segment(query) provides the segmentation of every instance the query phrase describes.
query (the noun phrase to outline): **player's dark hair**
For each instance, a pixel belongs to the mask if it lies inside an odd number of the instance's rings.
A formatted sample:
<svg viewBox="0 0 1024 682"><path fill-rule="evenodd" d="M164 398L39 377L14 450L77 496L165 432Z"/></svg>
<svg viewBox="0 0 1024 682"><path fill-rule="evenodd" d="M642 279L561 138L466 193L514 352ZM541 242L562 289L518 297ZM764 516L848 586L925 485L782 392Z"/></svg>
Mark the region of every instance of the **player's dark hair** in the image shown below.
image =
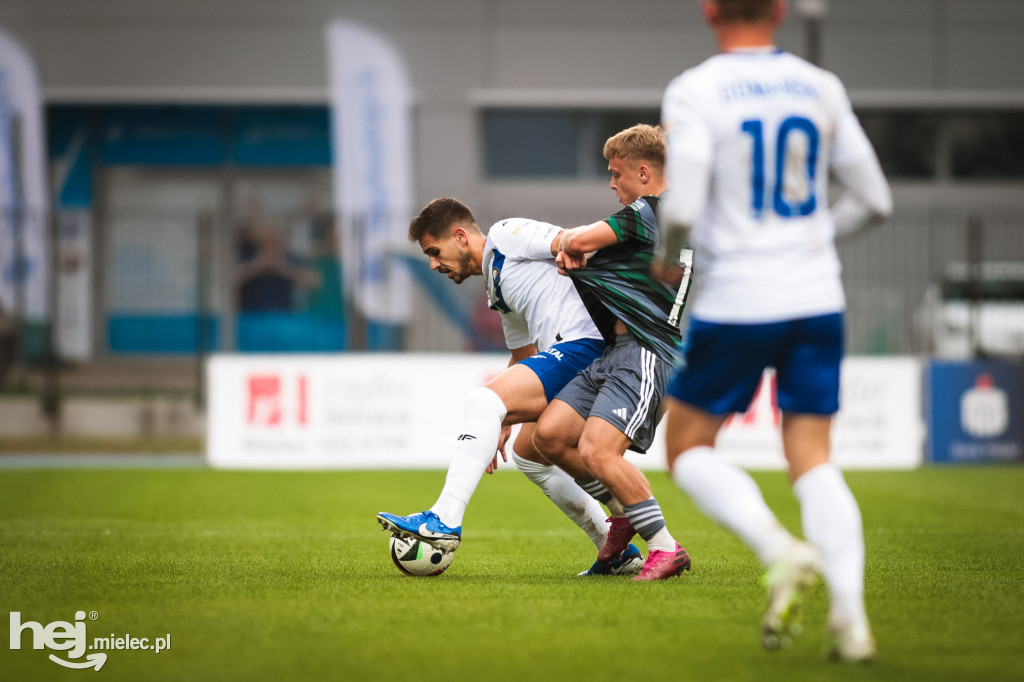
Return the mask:
<svg viewBox="0 0 1024 682"><path fill-rule="evenodd" d="M729 23L754 23L770 19L774 7L778 0L713 0L718 10L718 15L721 21Z"/></svg>
<svg viewBox="0 0 1024 682"><path fill-rule="evenodd" d="M661 127L644 124L638 124L622 131L611 137L606 142L603 149L604 157L609 160L617 157L630 162L643 162L650 166L655 172L662 172L665 159L665 139Z"/></svg>
<svg viewBox="0 0 1024 682"><path fill-rule="evenodd" d="M445 238L452 227L459 226L472 230L479 231L475 218L469 207L454 198L448 197L442 197L431 200L411 222L408 233L410 241L419 242L425 234L437 239Z"/></svg>

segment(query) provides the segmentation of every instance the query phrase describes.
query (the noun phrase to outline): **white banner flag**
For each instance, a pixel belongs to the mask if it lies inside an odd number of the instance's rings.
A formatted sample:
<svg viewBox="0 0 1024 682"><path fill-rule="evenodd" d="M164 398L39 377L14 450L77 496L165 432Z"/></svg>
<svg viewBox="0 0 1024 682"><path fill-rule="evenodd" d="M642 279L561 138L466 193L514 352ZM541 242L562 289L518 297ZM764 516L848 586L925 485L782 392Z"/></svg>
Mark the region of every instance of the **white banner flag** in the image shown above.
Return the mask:
<svg viewBox="0 0 1024 682"><path fill-rule="evenodd" d="M410 311L408 274L403 264L391 254L406 247L408 226L412 216L412 184L411 95L404 63L394 48L381 37L363 27L347 23L334 23L327 28L328 68L331 95L334 162L333 184L346 286L361 312L370 320L392 324L407 321Z"/></svg>
<svg viewBox="0 0 1024 682"><path fill-rule="evenodd" d="M0 30L0 306L8 313L19 312L31 320L40 321L46 319L47 299L47 199L44 138L41 95L34 64L25 49L9 35Z"/></svg>

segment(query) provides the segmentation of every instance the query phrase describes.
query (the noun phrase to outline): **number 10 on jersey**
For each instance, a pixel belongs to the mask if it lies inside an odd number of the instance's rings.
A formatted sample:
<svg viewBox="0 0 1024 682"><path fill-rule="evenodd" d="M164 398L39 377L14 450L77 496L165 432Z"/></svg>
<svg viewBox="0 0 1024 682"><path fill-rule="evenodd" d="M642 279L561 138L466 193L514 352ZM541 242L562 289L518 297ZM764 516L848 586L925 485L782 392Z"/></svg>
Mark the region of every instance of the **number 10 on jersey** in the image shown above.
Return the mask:
<svg viewBox="0 0 1024 682"><path fill-rule="evenodd" d="M760 219L765 209L766 194L770 192L772 199L771 209L782 218L810 215L816 209L816 192L815 187L820 133L814 123L805 117L791 116L780 123L775 135L774 164L774 187L767 187L766 174L765 126L760 119L745 120L740 129L751 137L753 147L751 156L752 208L755 217ZM795 134L804 136L806 144L791 144L790 137ZM800 198L792 199L787 194L796 194Z"/></svg>

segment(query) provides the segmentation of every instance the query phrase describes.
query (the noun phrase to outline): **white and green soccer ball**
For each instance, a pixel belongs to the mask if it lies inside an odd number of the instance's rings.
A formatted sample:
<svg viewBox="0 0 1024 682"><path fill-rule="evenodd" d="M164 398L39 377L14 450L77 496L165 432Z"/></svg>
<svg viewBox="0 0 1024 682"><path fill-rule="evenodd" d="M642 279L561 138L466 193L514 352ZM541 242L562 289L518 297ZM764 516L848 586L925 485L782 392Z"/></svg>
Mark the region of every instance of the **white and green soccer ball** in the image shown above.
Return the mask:
<svg viewBox="0 0 1024 682"><path fill-rule="evenodd" d="M392 534L389 542L391 558L398 569L406 575L425 577L440 575L452 564L454 552L439 549L419 540Z"/></svg>

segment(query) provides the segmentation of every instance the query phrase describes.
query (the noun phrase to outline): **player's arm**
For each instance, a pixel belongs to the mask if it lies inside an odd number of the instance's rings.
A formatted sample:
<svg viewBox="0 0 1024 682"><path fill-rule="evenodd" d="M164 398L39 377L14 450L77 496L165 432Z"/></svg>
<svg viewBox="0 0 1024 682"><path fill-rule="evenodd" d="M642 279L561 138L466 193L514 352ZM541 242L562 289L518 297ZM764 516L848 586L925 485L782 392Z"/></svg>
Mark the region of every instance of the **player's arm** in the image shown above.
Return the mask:
<svg viewBox="0 0 1024 682"><path fill-rule="evenodd" d="M837 239L845 239L884 222L892 214L893 206L891 191L875 155L872 153L856 162L833 168L833 175L846 189L830 209L836 233Z"/></svg>
<svg viewBox="0 0 1024 682"><path fill-rule="evenodd" d="M652 264L656 274L663 278L668 271L678 264L681 251L688 245L693 227L704 210L710 185L711 171L709 165L694 159L678 159L673 165L674 186L683 188L670 193L662 204L661 217L661 233Z"/></svg>
<svg viewBox="0 0 1024 682"><path fill-rule="evenodd" d="M498 454L507 464L508 458L505 446L511 435L511 425L507 426L503 425L499 437L498 448L494 457L491 462L485 470L485 473L491 474L498 469ZM524 359L536 354L536 347L531 344L510 349L511 356L508 366L510 367Z"/></svg>
<svg viewBox="0 0 1024 682"><path fill-rule="evenodd" d="M651 267L655 275L665 281L668 272L677 264L681 250L689 244L691 231L704 211L710 191L714 139L711 129L699 112L694 95L687 90L685 81L674 81L666 91L662 107L663 126L666 132L666 181L673 191L668 193L661 205L659 241Z"/></svg>
<svg viewBox="0 0 1024 682"><path fill-rule="evenodd" d="M585 268L588 260L596 250L619 243L619 236L605 220L595 223L566 230L562 232L556 248L556 244L552 243L552 249L556 256L556 261L562 274L566 270L577 270Z"/></svg>
<svg viewBox="0 0 1024 682"><path fill-rule="evenodd" d="M605 247L613 245L619 242L619 238L611 226L605 221L600 221L595 223L566 230L561 233L558 250L573 256L585 256Z"/></svg>
<svg viewBox="0 0 1024 682"><path fill-rule="evenodd" d="M523 346L518 348L510 349L511 357L508 366L511 366L537 353L535 345L530 344L530 345Z"/></svg>
<svg viewBox="0 0 1024 682"><path fill-rule="evenodd" d="M494 224L488 234L502 253L511 258L528 259L549 259L557 254L556 247L564 231L561 227L537 221L518 219L508 219Z"/></svg>
<svg viewBox="0 0 1024 682"><path fill-rule="evenodd" d="M844 191L830 209L837 238L842 239L881 223L892 214L892 200L891 191L872 147L853 111L844 89L836 77L833 83L836 92L837 122L830 166L833 177L842 185Z"/></svg>

